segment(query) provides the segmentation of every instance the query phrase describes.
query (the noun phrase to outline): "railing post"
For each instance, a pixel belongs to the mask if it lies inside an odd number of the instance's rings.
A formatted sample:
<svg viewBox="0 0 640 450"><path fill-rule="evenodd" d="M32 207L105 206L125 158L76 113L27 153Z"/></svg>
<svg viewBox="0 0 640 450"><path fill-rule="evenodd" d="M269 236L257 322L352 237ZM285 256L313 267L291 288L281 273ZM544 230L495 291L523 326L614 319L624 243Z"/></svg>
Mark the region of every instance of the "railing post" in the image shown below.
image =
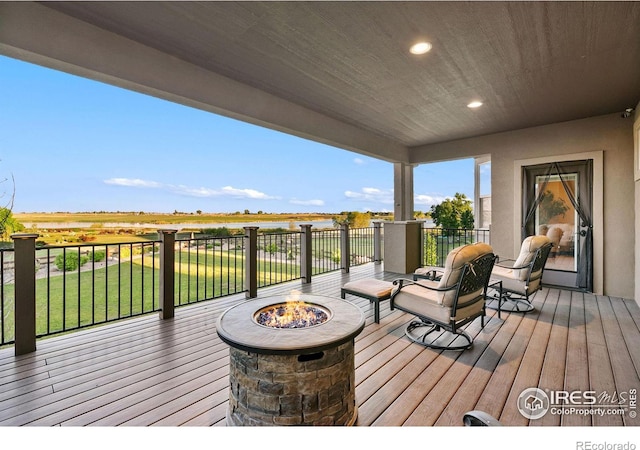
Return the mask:
<svg viewBox="0 0 640 450"><path fill-rule="evenodd" d="M301 271L301 278L303 283L310 283L312 276L312 237L311 224L301 224L301 253L300 257Z"/></svg>
<svg viewBox="0 0 640 450"><path fill-rule="evenodd" d="M18 233L10 235L14 242L14 249L15 283L14 294L15 298L14 305L15 355L22 355L36 351L36 294L35 271L35 241L39 234Z"/></svg>
<svg viewBox="0 0 640 450"><path fill-rule="evenodd" d="M350 265L350 247L349 230L349 226L346 222L341 225L341 265L342 273L349 273Z"/></svg>
<svg viewBox="0 0 640 450"><path fill-rule="evenodd" d="M245 294L246 298L253 298L257 297L257 281L258 277L257 264L257 231L259 227L244 227L245 233Z"/></svg>
<svg viewBox="0 0 640 450"><path fill-rule="evenodd" d="M175 301L175 238L177 230L162 229L158 231L161 240L160 249L160 267L159 272L160 278L159 282L160 298L161 305L160 314L160 319L168 319L174 317Z"/></svg>
<svg viewBox="0 0 640 450"><path fill-rule="evenodd" d="M382 226L382 222L373 222L374 230L374 260L375 264L381 264L382 260L382 232L381 234Z"/></svg>

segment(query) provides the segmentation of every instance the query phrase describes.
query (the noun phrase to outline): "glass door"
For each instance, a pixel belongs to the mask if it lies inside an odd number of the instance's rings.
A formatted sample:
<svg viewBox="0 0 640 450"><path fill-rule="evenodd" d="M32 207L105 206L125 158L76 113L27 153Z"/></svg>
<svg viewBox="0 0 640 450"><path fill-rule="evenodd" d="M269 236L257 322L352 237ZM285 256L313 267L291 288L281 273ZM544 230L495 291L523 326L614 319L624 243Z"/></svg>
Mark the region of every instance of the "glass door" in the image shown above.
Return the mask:
<svg viewBox="0 0 640 450"><path fill-rule="evenodd" d="M543 284L592 291L593 284L592 219L592 160L584 160L523 167L523 207L522 238L535 234L548 236L553 245L544 270Z"/></svg>
<svg viewBox="0 0 640 450"><path fill-rule="evenodd" d="M552 242L553 246L546 265L546 269L559 270L569 272L578 272L578 250L580 246L579 219L577 212L564 189L563 182L558 175L549 176L539 175L535 179L536 195L541 198L535 210L535 219L537 234L546 235ZM577 172L564 175L564 181L570 188L575 193L579 178Z"/></svg>

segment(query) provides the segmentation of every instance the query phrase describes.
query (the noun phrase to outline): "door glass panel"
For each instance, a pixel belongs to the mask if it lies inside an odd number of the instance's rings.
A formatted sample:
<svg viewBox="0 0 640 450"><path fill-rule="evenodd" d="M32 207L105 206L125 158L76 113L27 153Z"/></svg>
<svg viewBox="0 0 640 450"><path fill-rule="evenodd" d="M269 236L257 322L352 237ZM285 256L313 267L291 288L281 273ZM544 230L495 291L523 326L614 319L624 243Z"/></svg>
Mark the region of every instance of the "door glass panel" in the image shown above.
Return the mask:
<svg viewBox="0 0 640 450"><path fill-rule="evenodd" d="M537 233L545 235L551 239L553 246L545 267L552 270L577 271L578 254L579 244L577 240L579 236L578 221L578 215L563 185L562 181L558 175L549 176L536 176L536 196L540 195L540 190L544 189L541 199L536 211L535 222ZM561 176L574 196L578 188L578 177L576 173Z"/></svg>

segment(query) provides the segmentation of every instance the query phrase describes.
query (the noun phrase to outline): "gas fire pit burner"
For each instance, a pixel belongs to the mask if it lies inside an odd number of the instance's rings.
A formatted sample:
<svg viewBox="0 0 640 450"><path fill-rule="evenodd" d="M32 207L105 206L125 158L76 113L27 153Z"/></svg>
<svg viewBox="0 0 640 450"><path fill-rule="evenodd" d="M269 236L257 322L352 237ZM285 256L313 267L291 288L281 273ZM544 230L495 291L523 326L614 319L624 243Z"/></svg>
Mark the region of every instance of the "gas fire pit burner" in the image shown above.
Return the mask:
<svg viewBox="0 0 640 450"><path fill-rule="evenodd" d="M258 324L269 327L282 328L304 328L319 325L327 321L329 317L327 310L318 305L298 300L293 300L274 305L268 306L259 310L255 315L255 320Z"/></svg>
<svg viewBox="0 0 640 450"><path fill-rule="evenodd" d="M353 425L357 417L355 394L354 338L364 329L364 317L360 308L344 300L324 296L299 294L302 309L311 309L318 322L302 320L306 325L294 320L295 326L274 327L260 324L265 315L283 316L284 308L290 298L278 296L246 301L228 309L218 318L216 331L222 340L230 346L229 404L227 412L227 425Z"/></svg>

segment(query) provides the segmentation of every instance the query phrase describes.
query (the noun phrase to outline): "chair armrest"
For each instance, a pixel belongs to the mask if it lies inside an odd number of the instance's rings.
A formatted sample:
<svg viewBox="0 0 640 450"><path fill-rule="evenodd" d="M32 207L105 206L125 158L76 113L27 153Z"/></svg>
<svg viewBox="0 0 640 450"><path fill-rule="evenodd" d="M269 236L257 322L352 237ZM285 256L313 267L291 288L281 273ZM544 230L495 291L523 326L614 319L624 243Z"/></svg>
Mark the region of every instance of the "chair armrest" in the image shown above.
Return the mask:
<svg viewBox="0 0 640 450"><path fill-rule="evenodd" d="M532 263L527 264L523 266L514 266L516 260L508 259L505 260L494 263L496 264L493 265L508 269L518 270L519 269L525 269L530 267Z"/></svg>
<svg viewBox="0 0 640 450"><path fill-rule="evenodd" d="M422 284L417 281L406 279L397 279L392 282L394 285L398 285L398 288L395 290L394 295L398 292L405 286L413 285L418 286L425 289L438 292L445 292L457 288L457 283L452 286L444 288L433 287Z"/></svg>
<svg viewBox="0 0 640 450"><path fill-rule="evenodd" d="M442 270L436 269L434 268L423 274L418 274L414 273L413 276L413 280L415 281L419 278L423 279L427 279L433 281L439 281L444 273L444 271Z"/></svg>

